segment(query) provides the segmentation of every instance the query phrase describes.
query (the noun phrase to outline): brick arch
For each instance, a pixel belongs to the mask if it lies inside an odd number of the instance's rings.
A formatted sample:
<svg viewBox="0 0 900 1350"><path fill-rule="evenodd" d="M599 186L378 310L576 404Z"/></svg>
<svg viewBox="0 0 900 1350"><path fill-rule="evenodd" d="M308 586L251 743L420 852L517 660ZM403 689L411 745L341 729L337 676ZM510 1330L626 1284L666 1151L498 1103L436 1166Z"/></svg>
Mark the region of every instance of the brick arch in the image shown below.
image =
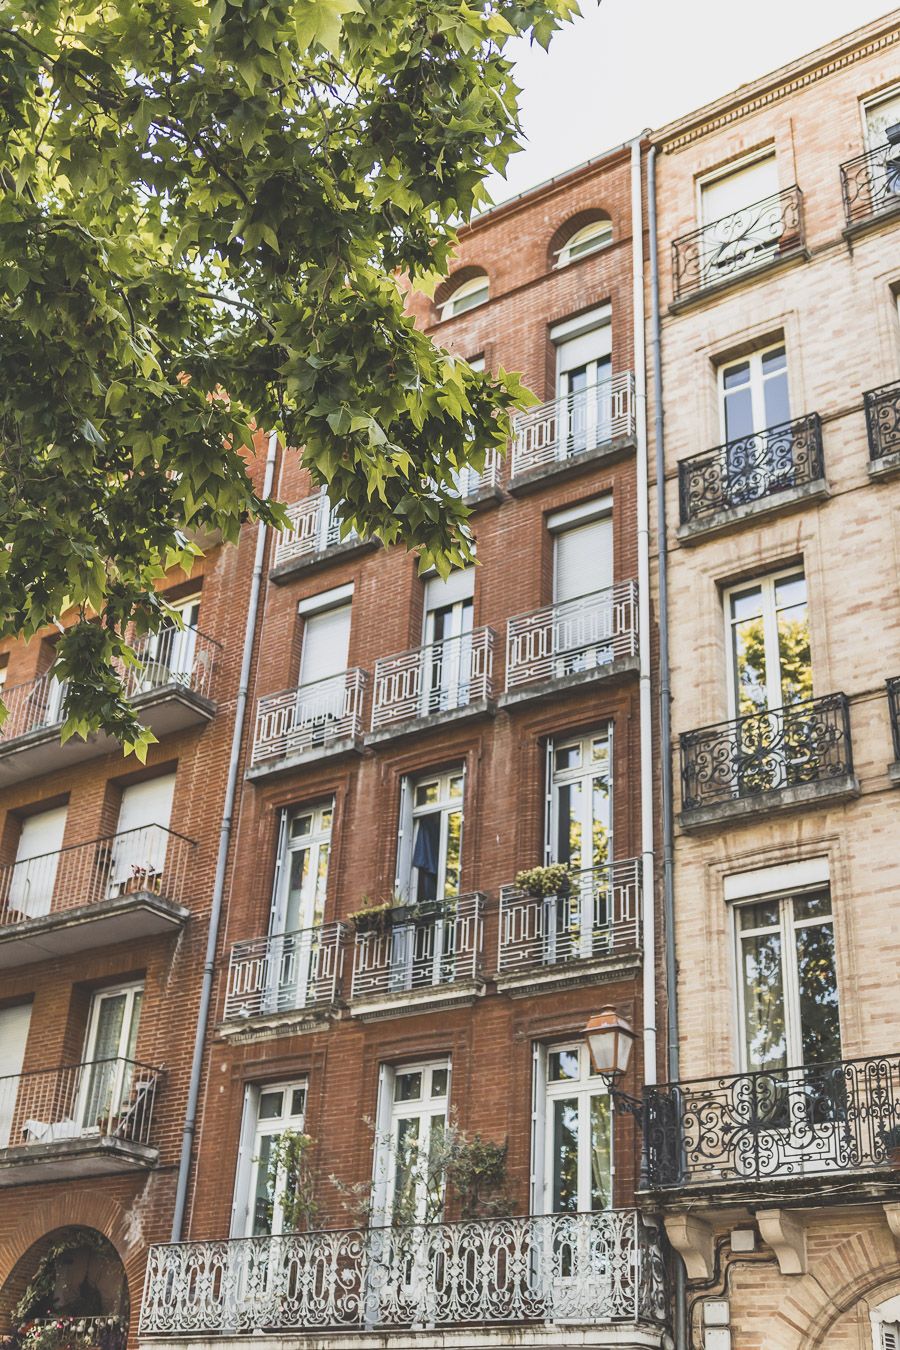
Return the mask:
<svg viewBox="0 0 900 1350"><path fill-rule="evenodd" d="M817 1312L811 1316L803 1337L798 1342L798 1350L826 1350L837 1323L862 1302L869 1306L876 1305L900 1294L900 1260L896 1259L862 1269L855 1253L849 1264L849 1278L823 1301ZM835 1266L839 1267L842 1257L846 1257L853 1241L842 1243L835 1253Z"/></svg>
<svg viewBox="0 0 900 1350"><path fill-rule="evenodd" d="M615 239L615 226L608 211L599 206L584 209L573 215L568 216L556 229L551 236L548 245L548 267L552 268L556 264L557 255L569 239L580 230L591 224L601 221L609 221L613 226L613 235Z"/></svg>
<svg viewBox="0 0 900 1350"><path fill-rule="evenodd" d="M451 296L456 289L464 283L474 278L488 275L486 269L480 265L470 264L457 269L436 288L433 299L433 305L436 313L439 314L443 305Z"/></svg>

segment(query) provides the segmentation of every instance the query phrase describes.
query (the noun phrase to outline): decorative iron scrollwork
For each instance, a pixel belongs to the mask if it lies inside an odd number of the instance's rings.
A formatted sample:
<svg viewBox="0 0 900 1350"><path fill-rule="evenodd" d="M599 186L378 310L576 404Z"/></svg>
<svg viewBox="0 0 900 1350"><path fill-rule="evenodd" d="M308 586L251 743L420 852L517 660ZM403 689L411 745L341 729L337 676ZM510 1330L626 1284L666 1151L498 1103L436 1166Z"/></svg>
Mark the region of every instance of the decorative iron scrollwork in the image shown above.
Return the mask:
<svg viewBox="0 0 900 1350"><path fill-rule="evenodd" d="M840 169L846 224L850 227L866 222L884 213L900 208L900 146L886 142L872 150L842 164Z"/></svg>
<svg viewBox="0 0 900 1350"><path fill-rule="evenodd" d="M706 225L672 242L675 301L679 301L722 282L769 265L801 250L804 245L802 193L796 185Z"/></svg>
<svg viewBox="0 0 900 1350"><path fill-rule="evenodd" d="M749 504L790 488L801 488L824 478L824 462L820 417L815 413L804 417L731 441L698 455L682 460L678 466L681 524L710 520L720 512Z"/></svg>
<svg viewBox="0 0 900 1350"><path fill-rule="evenodd" d="M865 393L864 398L870 459L874 464L888 455L900 454L900 381Z"/></svg>

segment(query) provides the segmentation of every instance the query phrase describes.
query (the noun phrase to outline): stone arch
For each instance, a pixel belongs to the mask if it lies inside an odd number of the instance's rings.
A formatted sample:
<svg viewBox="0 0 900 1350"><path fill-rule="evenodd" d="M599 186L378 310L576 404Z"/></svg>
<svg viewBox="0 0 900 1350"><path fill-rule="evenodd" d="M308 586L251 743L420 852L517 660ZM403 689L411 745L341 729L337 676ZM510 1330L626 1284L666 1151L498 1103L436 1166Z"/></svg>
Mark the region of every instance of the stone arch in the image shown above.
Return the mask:
<svg viewBox="0 0 900 1350"><path fill-rule="evenodd" d="M798 1350L826 1350L837 1323L862 1303L866 1305L866 1319L868 1323L868 1309L900 1294L900 1261L895 1259L863 1270L856 1269L839 1289L835 1290L810 1319L804 1335L798 1343Z"/></svg>

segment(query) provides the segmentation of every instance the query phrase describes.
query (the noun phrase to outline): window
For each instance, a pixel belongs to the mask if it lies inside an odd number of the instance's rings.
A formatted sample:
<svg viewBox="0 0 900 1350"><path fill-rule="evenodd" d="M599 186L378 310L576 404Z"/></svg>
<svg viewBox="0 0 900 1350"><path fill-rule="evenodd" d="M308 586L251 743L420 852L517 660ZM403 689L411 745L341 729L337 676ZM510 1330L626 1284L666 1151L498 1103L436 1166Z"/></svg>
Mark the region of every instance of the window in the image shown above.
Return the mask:
<svg viewBox="0 0 900 1350"><path fill-rule="evenodd" d="M298 684L302 687L333 679L337 683L337 676L343 676L347 666L352 607L350 603L340 603L333 606L303 613L303 625L299 679ZM343 691L343 679L339 684Z"/></svg>
<svg viewBox="0 0 900 1350"><path fill-rule="evenodd" d="M806 585L803 570L795 569L726 591L727 650L730 716L735 717L793 705L812 697L813 691Z"/></svg>
<svg viewBox="0 0 900 1350"><path fill-rule="evenodd" d="M397 886L398 894L409 903L419 904L459 895L463 819L464 773L461 768L445 773L415 780L404 780L402 791Z"/></svg>
<svg viewBox="0 0 900 1350"><path fill-rule="evenodd" d="M93 996L85 1044L84 1063L78 1107L81 1128L90 1130L120 1114L129 1103L135 1083L135 1057L139 1024L144 992L142 983L101 991Z"/></svg>
<svg viewBox="0 0 900 1350"><path fill-rule="evenodd" d="M111 897L142 891L159 892L163 879L176 774L170 773L128 786L122 790L116 835L112 843L109 891Z"/></svg>
<svg viewBox="0 0 900 1350"><path fill-rule="evenodd" d="M12 869L5 904L5 922L13 922L23 919L33 919L48 914L51 909L59 858L59 851L62 847L67 815L67 806L61 806L26 817L22 822L17 846L15 863Z"/></svg>
<svg viewBox="0 0 900 1350"><path fill-rule="evenodd" d="M423 637L424 645L420 711L423 715L463 707L469 702L472 659L472 635L474 607L474 567L454 571L446 580L434 576L425 582Z"/></svg>
<svg viewBox="0 0 900 1350"><path fill-rule="evenodd" d="M147 640L146 658L140 685L143 690L161 687L170 683L189 684L193 673L196 655L197 627L199 618L200 596L196 595L166 603L179 615L182 627L174 619L167 619L159 631L149 636Z"/></svg>
<svg viewBox="0 0 900 1350"><path fill-rule="evenodd" d="M611 587L613 578L613 539L610 500L606 498L590 504L587 508L557 513L548 518L548 526L553 536L554 567L553 572L553 603L561 604Z"/></svg>
<svg viewBox="0 0 900 1350"><path fill-rule="evenodd" d="M587 1047L582 1041L553 1048L547 1052L544 1112L544 1149L543 1210L548 1213L594 1212L610 1207L612 1202L612 1141L608 1090L600 1079L594 1075Z"/></svg>
<svg viewBox="0 0 900 1350"><path fill-rule="evenodd" d="M353 588L351 584L302 601L297 609L302 619L301 656L290 746L321 746L331 737L347 734L347 718L353 707L352 683L348 681L347 671L352 605L350 599Z"/></svg>
<svg viewBox="0 0 900 1350"><path fill-rule="evenodd" d="M0 1082L5 1083L0 1095L0 1148L6 1148L10 1142L10 1134L16 1109L18 1084L12 1081L22 1072L31 1014L31 1003L0 1008Z"/></svg>
<svg viewBox="0 0 900 1350"><path fill-rule="evenodd" d="M826 1063L841 1059L841 1046L832 913L828 889L819 890L760 900L735 906L742 1069L771 1071Z"/></svg>
<svg viewBox="0 0 900 1350"><path fill-rule="evenodd" d="M289 1230L285 1223L284 1195L291 1182L284 1165L275 1154L276 1143L287 1131L304 1132L307 1086L305 1080L268 1086L248 1088L245 1099L244 1116L232 1221L232 1237L278 1236Z"/></svg>
<svg viewBox="0 0 900 1350"><path fill-rule="evenodd" d="M463 498L473 494L481 487L481 475L474 469L467 466L456 470L453 475L456 495ZM485 362L483 354L468 359L467 363L473 371L484 372L485 368ZM485 472L488 468L488 461L486 458ZM491 450L490 455L495 454Z"/></svg>
<svg viewBox="0 0 900 1350"><path fill-rule="evenodd" d="M791 419L785 344L779 343L756 352L744 359L721 366L719 372L721 420L723 441L730 442L783 425Z"/></svg>
<svg viewBox="0 0 900 1350"><path fill-rule="evenodd" d="M326 898L334 802L330 801L296 812L282 811L270 917L268 958L261 1011L265 1013L281 1009L301 1009L317 997L322 952L321 933Z"/></svg>
<svg viewBox="0 0 900 1350"><path fill-rule="evenodd" d="M863 126L867 151L871 151L886 146L889 128L900 124L900 89L895 89L865 101L862 106Z"/></svg>
<svg viewBox="0 0 900 1350"><path fill-rule="evenodd" d="M611 391L612 361L612 340L609 307L605 306L555 326L549 334L556 348L559 426L557 431L560 458L592 448L610 439L612 414Z"/></svg>
<svg viewBox="0 0 900 1350"><path fill-rule="evenodd" d="M778 194L776 154L771 153L699 183L699 211L702 230L699 265L702 284L709 284L760 261L776 248L784 231L784 223L779 212L774 213L771 220L763 213L750 209Z"/></svg>
<svg viewBox="0 0 900 1350"><path fill-rule="evenodd" d="M375 1166L376 1196L381 1198L381 1223L432 1223L442 1217L444 1196L443 1145L447 1126L450 1082L449 1060L441 1060L384 1071L382 1077L382 1100L379 1115L381 1126L377 1140Z"/></svg>
<svg viewBox="0 0 900 1350"><path fill-rule="evenodd" d="M441 306L441 319L446 320L468 311L486 302L489 298L489 278L483 274L468 279L457 286L450 296Z"/></svg>
<svg viewBox="0 0 900 1350"><path fill-rule="evenodd" d="M610 748L612 731L608 727L585 736L553 742L548 747L550 775L547 832L549 862L565 864L577 872L605 865L612 857Z"/></svg>
<svg viewBox="0 0 900 1350"><path fill-rule="evenodd" d="M8 672L8 663L9 659L8 654L0 655L0 692L6 684Z"/></svg>
<svg viewBox="0 0 900 1350"><path fill-rule="evenodd" d="M606 247L612 240L612 222L607 219L601 219L590 223L575 232L560 249L557 256L557 267L562 267L578 258Z"/></svg>

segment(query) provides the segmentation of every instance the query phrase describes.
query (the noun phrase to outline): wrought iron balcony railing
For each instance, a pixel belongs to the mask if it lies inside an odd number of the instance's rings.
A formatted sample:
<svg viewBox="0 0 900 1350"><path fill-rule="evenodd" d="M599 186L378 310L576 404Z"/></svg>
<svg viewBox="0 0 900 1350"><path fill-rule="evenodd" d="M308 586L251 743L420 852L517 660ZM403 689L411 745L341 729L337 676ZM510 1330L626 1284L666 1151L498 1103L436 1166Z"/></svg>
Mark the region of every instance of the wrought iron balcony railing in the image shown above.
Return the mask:
<svg viewBox="0 0 900 1350"><path fill-rule="evenodd" d="M617 440L635 435L634 375L630 372L623 372L590 388L544 403L518 415L515 419L511 444L511 473L513 478L563 462L575 455L595 449Z"/></svg>
<svg viewBox="0 0 900 1350"><path fill-rule="evenodd" d="M507 626L507 651L506 684L507 691L601 668L618 659L638 655L638 615L637 582L626 581L601 591L556 604L510 619Z"/></svg>
<svg viewBox="0 0 900 1350"><path fill-rule="evenodd" d="M501 977L615 955L639 952L641 945L641 884L639 859L627 859L572 874L567 893L536 898L512 884L500 888L500 916L498 970Z"/></svg>
<svg viewBox="0 0 900 1350"><path fill-rule="evenodd" d="M900 677L892 677L886 681L887 692L892 733L894 755L896 761L900 763Z"/></svg>
<svg viewBox="0 0 900 1350"><path fill-rule="evenodd" d="M645 1131L649 1181L652 1188L682 1187L699 1184L756 1182L887 1167L890 1148L889 1130L900 1128L900 1056L848 1060L804 1067L791 1067L645 1088Z"/></svg>
<svg viewBox="0 0 900 1350"><path fill-rule="evenodd" d="M820 418L816 413L737 439L679 462L679 490L681 523L687 525L712 520L722 512L762 500L787 489L804 487L824 478L824 461Z"/></svg>
<svg viewBox="0 0 900 1350"><path fill-rule="evenodd" d="M196 846L193 841L162 826L150 825L22 860L0 867L0 928L129 895L152 894L177 904L183 901Z"/></svg>
<svg viewBox="0 0 900 1350"><path fill-rule="evenodd" d="M343 968L342 938L346 930L339 922L308 929L237 942L231 947L224 1015L226 1023L287 1011L320 1009L335 1006Z"/></svg>
<svg viewBox="0 0 900 1350"><path fill-rule="evenodd" d="M889 455L900 455L900 381L864 393L864 398L870 459L875 465Z"/></svg>
<svg viewBox="0 0 900 1350"><path fill-rule="evenodd" d="M268 1333L379 1328L415 1328L550 1321L588 1323L661 1323L665 1316L664 1266L655 1236L635 1210L608 1210L595 1213L477 1219L468 1222L315 1232L282 1237L156 1245L149 1252L140 1319L141 1335L230 1334L260 1330Z"/></svg>
<svg viewBox="0 0 900 1350"><path fill-rule="evenodd" d="M802 250L804 243L802 193L796 185L784 190L702 227L674 241L672 247L675 301L680 301L709 288L764 267Z"/></svg>
<svg viewBox="0 0 900 1350"><path fill-rule="evenodd" d="M365 671L353 667L339 675L260 698L257 705L255 732L251 763L255 765L358 737L363 730L363 706L367 676Z"/></svg>
<svg viewBox="0 0 900 1350"><path fill-rule="evenodd" d="M885 144L842 164L840 170L846 222L848 228L871 220L900 206L900 145Z"/></svg>
<svg viewBox="0 0 900 1350"><path fill-rule="evenodd" d="M331 505L327 494L319 493L292 504L286 509L291 528L276 533L274 560L276 566L319 554L344 542L351 542L359 538L353 529L342 537L342 522L338 511Z"/></svg>
<svg viewBox="0 0 900 1350"><path fill-rule="evenodd" d="M480 627L469 632L386 658L379 658L375 663L372 726L373 731L418 718L460 709L493 697L493 670L496 635L489 627Z"/></svg>
<svg viewBox="0 0 900 1350"><path fill-rule="evenodd" d="M482 954L483 920L483 896L476 892L430 904L396 908L381 930L355 933L351 995L352 1000L370 999L390 994L411 993L475 980L479 972Z"/></svg>
<svg viewBox="0 0 900 1350"><path fill-rule="evenodd" d="M0 1126L0 1148L28 1145L47 1145L68 1140L109 1138L128 1143L146 1145L152 1144L153 1113L162 1070L119 1057L7 1076L0 1079Z"/></svg>
<svg viewBox="0 0 900 1350"><path fill-rule="evenodd" d="M682 808L685 813L763 793L846 777L853 774L853 766L848 704L845 694L839 693L730 720L681 735Z"/></svg>

